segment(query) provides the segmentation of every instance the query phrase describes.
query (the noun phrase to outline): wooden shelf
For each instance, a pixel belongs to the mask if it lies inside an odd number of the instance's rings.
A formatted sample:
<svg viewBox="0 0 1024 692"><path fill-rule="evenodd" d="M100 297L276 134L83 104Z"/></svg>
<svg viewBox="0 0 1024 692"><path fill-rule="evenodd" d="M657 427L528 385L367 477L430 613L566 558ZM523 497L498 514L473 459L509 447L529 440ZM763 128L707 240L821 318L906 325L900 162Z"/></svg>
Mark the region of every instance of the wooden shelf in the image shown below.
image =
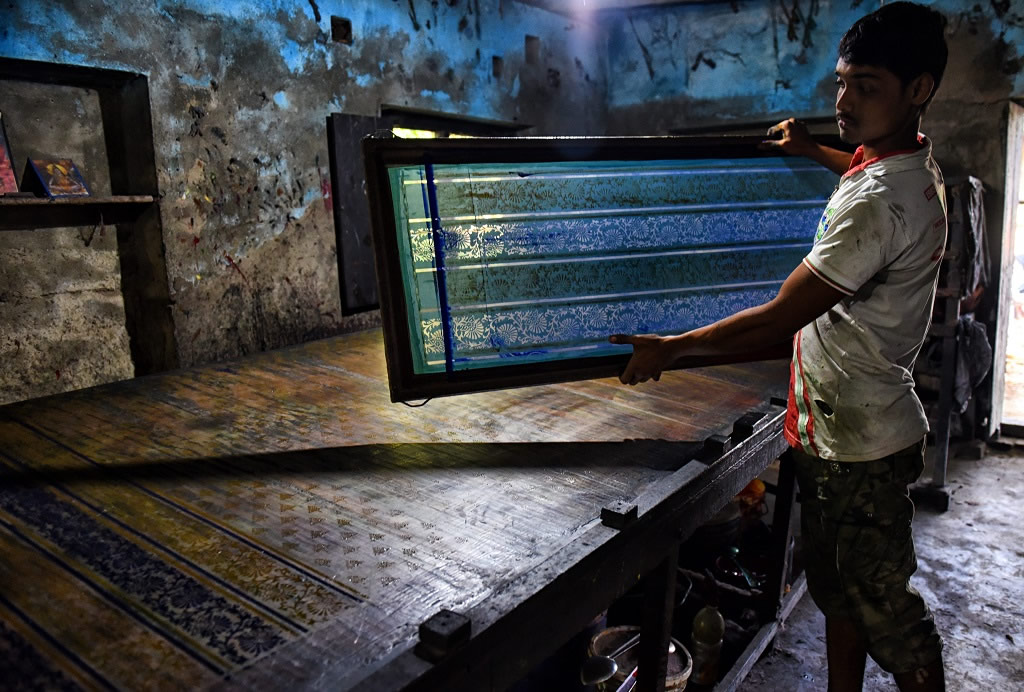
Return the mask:
<svg viewBox="0 0 1024 692"><path fill-rule="evenodd" d="M135 221L155 203L155 197L148 195L126 196L58 198L54 199L33 197L0 197L0 230L24 230L44 228L97 225L101 222L107 225Z"/></svg>
<svg viewBox="0 0 1024 692"><path fill-rule="evenodd" d="M0 231L41 229L80 226L115 225L126 329L136 376L177 368L178 361L159 204L159 191L148 80L145 74L94 67L0 57L0 79L64 86L94 90L98 99L100 118L91 125L102 129L105 144L111 196L51 199L24 197L0 197Z"/></svg>

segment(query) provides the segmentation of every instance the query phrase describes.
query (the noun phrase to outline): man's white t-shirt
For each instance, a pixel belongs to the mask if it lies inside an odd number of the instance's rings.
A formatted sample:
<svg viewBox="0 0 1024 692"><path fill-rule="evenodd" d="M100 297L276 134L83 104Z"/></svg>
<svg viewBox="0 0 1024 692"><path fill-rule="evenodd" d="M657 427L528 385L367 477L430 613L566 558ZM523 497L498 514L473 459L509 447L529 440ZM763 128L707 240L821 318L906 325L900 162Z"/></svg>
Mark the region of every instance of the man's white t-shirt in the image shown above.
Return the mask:
<svg viewBox="0 0 1024 692"><path fill-rule="evenodd" d="M882 458L921 440L928 430L927 418L914 389L912 369L930 324L940 261L946 240L946 206L942 174L931 155L931 143L920 135L921 149L893 152L866 162L859 148L822 214L813 247L803 262L815 275L844 294L839 303L795 334L785 435L791 445L811 455L834 461L863 461Z"/></svg>

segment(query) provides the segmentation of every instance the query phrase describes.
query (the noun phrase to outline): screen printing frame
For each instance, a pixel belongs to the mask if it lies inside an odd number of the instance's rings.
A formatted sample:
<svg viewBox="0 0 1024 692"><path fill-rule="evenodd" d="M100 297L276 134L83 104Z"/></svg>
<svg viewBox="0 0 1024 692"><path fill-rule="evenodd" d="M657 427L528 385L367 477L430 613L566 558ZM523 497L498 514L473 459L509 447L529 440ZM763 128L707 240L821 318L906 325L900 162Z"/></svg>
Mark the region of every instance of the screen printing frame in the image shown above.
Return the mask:
<svg viewBox="0 0 1024 692"><path fill-rule="evenodd" d="M631 353L487 367L451 372L415 373L407 315L412 307L407 304L400 266L401 261L388 168L428 164L521 163L680 160L702 158L735 159L778 158L783 152L758 148L764 137L746 135L619 137L501 137L464 139L407 139L377 135L364 138L362 144L386 359L391 400L397 402L468 393L618 376L627 364ZM790 340L755 351L724 356L698 356L681 358L673 364L672 369L785 358L792 356Z"/></svg>

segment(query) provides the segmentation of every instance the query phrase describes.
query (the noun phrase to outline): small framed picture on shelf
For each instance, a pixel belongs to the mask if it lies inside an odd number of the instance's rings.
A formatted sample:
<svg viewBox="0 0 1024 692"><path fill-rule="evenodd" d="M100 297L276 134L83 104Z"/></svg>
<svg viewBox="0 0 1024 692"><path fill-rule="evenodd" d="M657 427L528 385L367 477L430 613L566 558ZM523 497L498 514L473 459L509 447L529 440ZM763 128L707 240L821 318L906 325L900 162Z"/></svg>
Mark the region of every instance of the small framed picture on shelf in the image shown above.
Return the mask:
<svg viewBox="0 0 1024 692"><path fill-rule="evenodd" d="M33 156L27 160L22 180L22 188L53 198L78 197L90 196L90 191L81 173L73 161L67 158L41 158Z"/></svg>
<svg viewBox="0 0 1024 692"><path fill-rule="evenodd" d="M11 152L4 122L3 113L0 111L0 195L18 194L18 188L13 159Z"/></svg>

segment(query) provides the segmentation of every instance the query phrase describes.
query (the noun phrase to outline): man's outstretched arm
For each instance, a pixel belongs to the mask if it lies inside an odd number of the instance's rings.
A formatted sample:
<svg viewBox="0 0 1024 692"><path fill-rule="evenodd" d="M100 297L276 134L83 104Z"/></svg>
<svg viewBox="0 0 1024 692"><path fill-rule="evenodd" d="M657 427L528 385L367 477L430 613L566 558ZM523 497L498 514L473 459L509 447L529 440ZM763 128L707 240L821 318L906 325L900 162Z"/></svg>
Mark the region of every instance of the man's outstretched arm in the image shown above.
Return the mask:
<svg viewBox="0 0 1024 692"><path fill-rule="evenodd" d="M619 380L625 384L635 384L652 379L659 379L662 371L668 368L678 359L685 356L724 355L747 352L785 342L798 330L824 313L838 302L845 295L813 274L802 262L786 279L776 297L767 303L744 310L712 324L678 335L665 337L654 335L614 335L609 338L612 343L633 345L633 355Z"/></svg>

